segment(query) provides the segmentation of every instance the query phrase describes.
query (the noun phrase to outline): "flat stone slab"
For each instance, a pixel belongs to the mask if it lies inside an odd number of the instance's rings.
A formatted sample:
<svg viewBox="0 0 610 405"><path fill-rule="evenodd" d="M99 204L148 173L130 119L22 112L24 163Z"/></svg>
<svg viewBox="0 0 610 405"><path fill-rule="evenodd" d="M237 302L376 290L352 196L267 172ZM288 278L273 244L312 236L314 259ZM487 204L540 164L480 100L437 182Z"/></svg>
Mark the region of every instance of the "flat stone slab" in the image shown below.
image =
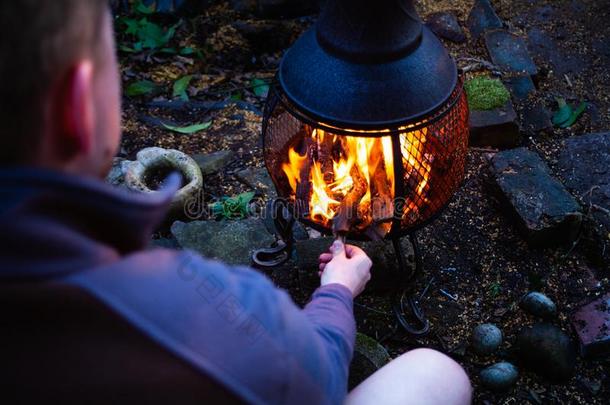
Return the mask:
<svg viewBox="0 0 610 405"><path fill-rule="evenodd" d="M472 36L476 41L486 30L502 28L503 25L501 20L497 15L489 0L476 0L467 21L468 28Z"/></svg>
<svg viewBox="0 0 610 405"><path fill-rule="evenodd" d="M497 153L491 160L491 169L501 197L515 215L518 226L528 243L536 247L550 246L573 241L577 236L582 220L582 214L579 205L559 181L552 177L547 166L538 154L525 148L518 148Z"/></svg>
<svg viewBox="0 0 610 405"><path fill-rule="evenodd" d="M277 198L277 192L270 176L265 168L248 168L236 173L238 180L243 183L262 194L268 198Z"/></svg>
<svg viewBox="0 0 610 405"><path fill-rule="evenodd" d="M466 41L466 37L454 13L446 12L437 12L428 16L426 24L437 36L444 38L457 43L462 43Z"/></svg>
<svg viewBox="0 0 610 405"><path fill-rule="evenodd" d="M582 200L583 206L590 207L591 215L586 216L592 220L586 223L586 229L589 236L595 260L606 269L610 269L610 132L590 134L568 138L565 142L565 146L560 153L558 161L559 175L566 187Z"/></svg>
<svg viewBox="0 0 610 405"><path fill-rule="evenodd" d="M524 72L530 75L535 76L538 72L537 67L530 55L528 51L526 43L524 39L505 30L496 30L485 32L485 43L489 54L494 64L506 70L513 72Z"/></svg>
<svg viewBox="0 0 610 405"><path fill-rule="evenodd" d="M610 355L610 292L603 297L596 300L578 309L572 316L572 324L579 338L582 356L590 358L600 357Z"/></svg>
<svg viewBox="0 0 610 405"><path fill-rule="evenodd" d="M543 131L552 131L553 127L551 120L551 114L541 101L534 101L536 102L527 103L523 106L521 126L522 131L528 134L536 134Z"/></svg>
<svg viewBox="0 0 610 405"><path fill-rule="evenodd" d="M519 75L511 77L505 78L502 80L511 93L515 101L522 101L528 98L530 94L534 93L536 89L534 83L529 75Z"/></svg>
<svg viewBox="0 0 610 405"><path fill-rule="evenodd" d="M206 154L199 154L192 156L199 166L203 175L206 176L218 171L221 169L233 159L234 155L232 151L228 150L224 150Z"/></svg>
<svg viewBox="0 0 610 405"><path fill-rule="evenodd" d="M216 259L232 265L250 265L253 251L259 248L268 247L275 241L274 237L268 233L262 220L255 218L231 221L227 220L219 221L195 221L187 223L178 221L172 225L171 232L182 248L194 250L206 258Z"/></svg>
<svg viewBox="0 0 610 405"><path fill-rule="evenodd" d="M400 275L396 273L397 263L395 252L391 241L360 242L348 240L347 243L359 246L368 254L373 263L371 270L371 279L367 285L367 291L372 291L384 293L393 290L397 284L401 282ZM321 238L304 240L295 242L295 253L301 286L306 289L314 289L319 286L318 267L318 258L320 254L327 252L334 239L330 236ZM408 238L404 237L401 242L406 264L409 270L415 266L413 247Z"/></svg>
<svg viewBox="0 0 610 405"><path fill-rule="evenodd" d="M470 140L469 144L472 146L487 146L502 149L513 148L519 145L522 139L517 121L517 115L510 100L506 105L500 108L492 110L471 110L469 118L470 134Z"/></svg>

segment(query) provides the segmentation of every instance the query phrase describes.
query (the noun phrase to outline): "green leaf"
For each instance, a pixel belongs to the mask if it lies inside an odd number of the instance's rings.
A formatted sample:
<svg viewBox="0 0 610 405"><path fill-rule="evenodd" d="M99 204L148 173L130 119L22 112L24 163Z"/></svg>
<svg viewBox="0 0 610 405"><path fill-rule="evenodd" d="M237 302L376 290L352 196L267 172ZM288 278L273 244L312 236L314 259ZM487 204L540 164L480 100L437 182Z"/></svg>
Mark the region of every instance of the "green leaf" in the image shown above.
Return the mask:
<svg viewBox="0 0 610 405"><path fill-rule="evenodd" d="M255 79L252 79L250 84L255 94L260 97L266 97L269 91L269 84L265 81L261 79L257 78L253 78Z"/></svg>
<svg viewBox="0 0 610 405"><path fill-rule="evenodd" d="M163 126L167 129L171 131L183 134L191 134L202 131L207 129L212 125L211 121L201 123L183 127L174 126L163 123Z"/></svg>
<svg viewBox="0 0 610 405"><path fill-rule="evenodd" d="M131 97L144 95L155 92L155 91L159 90L159 86L153 82L149 81L139 81L134 83L133 83L126 88L125 93L127 96Z"/></svg>
<svg viewBox="0 0 610 405"><path fill-rule="evenodd" d="M178 53L179 52L175 49L177 48L168 47L167 48L163 48L158 51L160 53L171 54L173 55Z"/></svg>
<svg viewBox="0 0 610 405"><path fill-rule="evenodd" d="M132 35L137 35L138 32L140 28L140 24L138 20L127 18L122 21L125 23L126 27L125 34Z"/></svg>
<svg viewBox="0 0 610 405"><path fill-rule="evenodd" d="M135 49L126 45L122 44L120 45L119 46L119 50L123 52L130 53L135 53L136 51Z"/></svg>
<svg viewBox="0 0 610 405"><path fill-rule="evenodd" d="M176 81L173 86L173 92L172 97L180 97L183 101L188 101L189 99L187 92L188 87L194 75L189 75L181 78Z"/></svg>
<svg viewBox="0 0 610 405"><path fill-rule="evenodd" d="M153 3L149 6L144 5L141 0L139 1L135 9L138 13L142 14L147 15L151 14L155 12L155 8Z"/></svg>
<svg viewBox="0 0 610 405"><path fill-rule="evenodd" d="M562 124L569 120L573 112L571 107L567 104L563 98L558 98L556 99L558 106L558 110L554 114L552 118L552 123L557 126Z"/></svg>
<svg viewBox="0 0 610 405"><path fill-rule="evenodd" d="M568 120L561 124L560 125L561 128L567 128L572 126L576 121L581 114L585 111L587 107L587 103L585 102L581 102L579 106L572 112Z"/></svg>
<svg viewBox="0 0 610 405"><path fill-rule="evenodd" d="M196 51L196 49L192 47L183 47L179 52L180 55L184 56L188 56L194 54Z"/></svg>
<svg viewBox="0 0 610 405"><path fill-rule="evenodd" d="M214 203L210 205L212 216L217 218L232 219L238 219L246 217L249 215L249 205L256 194L253 192L247 192L234 197L225 197L221 199L221 201Z"/></svg>
<svg viewBox="0 0 610 405"><path fill-rule="evenodd" d="M233 93L230 98L230 100L235 101L239 101L243 100L243 96L241 92L236 92L238 93Z"/></svg>

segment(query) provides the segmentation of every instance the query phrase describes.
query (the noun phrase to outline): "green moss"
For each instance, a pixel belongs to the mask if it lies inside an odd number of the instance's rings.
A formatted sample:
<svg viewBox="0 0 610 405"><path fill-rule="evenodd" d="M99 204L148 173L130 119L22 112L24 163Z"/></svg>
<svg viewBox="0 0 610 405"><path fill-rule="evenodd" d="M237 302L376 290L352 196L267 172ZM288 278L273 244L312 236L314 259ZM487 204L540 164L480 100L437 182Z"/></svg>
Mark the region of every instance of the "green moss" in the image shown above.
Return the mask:
<svg viewBox="0 0 610 405"><path fill-rule="evenodd" d="M510 97L510 93L499 79L492 79L488 77L480 76L469 80L464 85L468 100L469 105L472 110L490 110L504 106L508 101Z"/></svg>

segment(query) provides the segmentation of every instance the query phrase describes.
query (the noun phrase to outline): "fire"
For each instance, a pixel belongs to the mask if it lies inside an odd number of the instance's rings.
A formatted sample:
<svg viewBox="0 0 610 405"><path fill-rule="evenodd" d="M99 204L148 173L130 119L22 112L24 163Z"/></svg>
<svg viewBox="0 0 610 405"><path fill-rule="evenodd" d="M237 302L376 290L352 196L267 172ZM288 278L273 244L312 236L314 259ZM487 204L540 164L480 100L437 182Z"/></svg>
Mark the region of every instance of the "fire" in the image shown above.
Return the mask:
<svg viewBox="0 0 610 405"><path fill-rule="evenodd" d="M362 231L373 228L377 235L382 237L389 232L394 213L395 181L393 141L391 136L364 136L334 135L319 129L313 129L310 134L300 139L288 151L288 159L281 167L297 201L305 202L303 215L315 222L326 227L330 226L343 205L355 204L354 217L349 219L350 229ZM431 157L424 153L427 134L426 129L410 132L404 127L405 132L399 135L405 181L414 186L407 199L403 217L410 212L417 211L417 204L426 201L425 195L429 188L428 181L431 169Z"/></svg>

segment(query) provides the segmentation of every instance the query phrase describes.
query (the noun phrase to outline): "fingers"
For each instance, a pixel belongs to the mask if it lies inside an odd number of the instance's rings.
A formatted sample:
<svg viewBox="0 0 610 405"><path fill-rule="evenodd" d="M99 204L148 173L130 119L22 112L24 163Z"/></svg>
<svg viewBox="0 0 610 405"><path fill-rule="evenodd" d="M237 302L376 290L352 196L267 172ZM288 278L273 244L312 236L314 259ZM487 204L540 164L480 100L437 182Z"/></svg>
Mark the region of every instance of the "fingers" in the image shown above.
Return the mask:
<svg viewBox="0 0 610 405"><path fill-rule="evenodd" d="M322 263L327 263L331 261L333 257L332 253L324 253L320 255L319 260Z"/></svg>
<svg viewBox="0 0 610 405"><path fill-rule="evenodd" d="M335 240L329 249L332 254L333 258L343 256L345 255L345 247L344 243L339 240Z"/></svg>
<svg viewBox="0 0 610 405"><path fill-rule="evenodd" d="M366 255L366 253L360 248L356 246L352 245L345 245L345 252L347 257L350 258L362 255Z"/></svg>

